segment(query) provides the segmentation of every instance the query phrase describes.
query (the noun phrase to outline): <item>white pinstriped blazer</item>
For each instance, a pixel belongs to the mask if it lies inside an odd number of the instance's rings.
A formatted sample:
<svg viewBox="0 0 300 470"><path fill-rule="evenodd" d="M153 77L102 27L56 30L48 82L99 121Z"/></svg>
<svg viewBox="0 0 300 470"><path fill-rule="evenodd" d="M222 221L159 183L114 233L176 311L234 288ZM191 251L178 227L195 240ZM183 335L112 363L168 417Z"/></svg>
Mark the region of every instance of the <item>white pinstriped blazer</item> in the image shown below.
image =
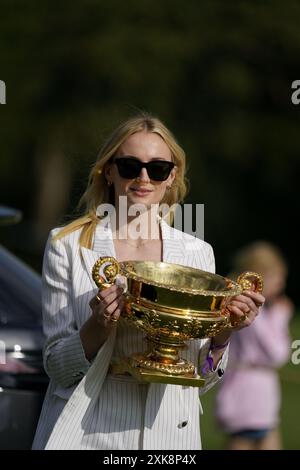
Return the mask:
<svg viewBox="0 0 300 470"><path fill-rule="evenodd" d="M219 381L227 362L227 349L216 369L207 373L205 387L199 388L160 384L140 385L132 378L123 379L110 376L108 370L110 361L134 352L145 350L144 334L137 329L128 327L123 319L101 348L92 363L86 359L79 335L80 328L90 315L89 300L98 292L91 275L93 265L100 256L116 256L109 222L105 218L96 227L93 250L79 247L80 229L53 243L51 238L61 229L54 229L50 234L45 252L43 271L43 317L46 340L44 351L44 366L51 380L44 402L32 449L98 449L115 450L120 449L185 450L201 448L199 413L203 411L198 397ZM163 243L163 261L193 267L211 272L215 271L213 250L209 244L172 228L166 222L160 221ZM185 357L202 367L209 351L210 339L190 341Z"/></svg>

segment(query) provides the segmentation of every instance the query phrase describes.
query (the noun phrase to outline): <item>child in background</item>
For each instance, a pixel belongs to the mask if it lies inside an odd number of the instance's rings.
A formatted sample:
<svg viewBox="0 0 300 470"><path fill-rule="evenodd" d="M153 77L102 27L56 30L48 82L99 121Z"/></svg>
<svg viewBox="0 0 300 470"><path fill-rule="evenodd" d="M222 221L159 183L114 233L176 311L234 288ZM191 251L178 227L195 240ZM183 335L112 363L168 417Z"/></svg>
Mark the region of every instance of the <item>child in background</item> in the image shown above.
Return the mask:
<svg viewBox="0 0 300 470"><path fill-rule="evenodd" d="M244 271L254 271L261 274L264 279L264 287L263 294L266 300L260 314L254 323L248 328L233 333L230 341L229 364L217 394L216 405L216 417L219 425L229 436L228 449L233 450L278 450L282 447L279 429L279 415L281 402L280 385L277 369L284 365L288 361L291 350L289 331L289 322L291 318L293 309L292 303L284 294L287 272L287 265L277 248L266 242L256 242L245 248L236 256L233 277Z"/></svg>

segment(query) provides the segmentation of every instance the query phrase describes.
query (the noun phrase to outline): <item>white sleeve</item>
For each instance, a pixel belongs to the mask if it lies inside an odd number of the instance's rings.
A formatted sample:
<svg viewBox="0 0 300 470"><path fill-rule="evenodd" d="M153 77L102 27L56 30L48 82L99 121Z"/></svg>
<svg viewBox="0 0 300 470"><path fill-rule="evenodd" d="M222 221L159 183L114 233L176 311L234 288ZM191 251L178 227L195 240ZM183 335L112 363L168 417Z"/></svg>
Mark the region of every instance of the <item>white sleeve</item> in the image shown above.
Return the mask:
<svg viewBox="0 0 300 470"><path fill-rule="evenodd" d="M86 359L79 333L78 327L75 322L72 305L70 261L67 254L65 246L61 240L52 241L54 230L50 234L46 247L43 265L42 288L43 324L46 341L44 349L44 366L47 373L56 383L64 387L68 387L79 381L85 374L90 366L90 362Z"/></svg>
<svg viewBox="0 0 300 470"><path fill-rule="evenodd" d="M221 358L216 366L213 371L207 370L204 374L202 371L205 365L206 360L210 350L210 344L212 340L208 339L203 341L204 343L200 349L199 358L199 372L201 376L205 379L205 383L204 387L199 388L199 394L202 395L206 392L221 380L224 374L228 362L229 344L226 348Z"/></svg>
<svg viewBox="0 0 300 470"><path fill-rule="evenodd" d="M207 248L207 271L212 273L215 274L216 268L215 263L215 259L213 249L211 245L208 245Z"/></svg>
<svg viewBox="0 0 300 470"><path fill-rule="evenodd" d="M199 389L200 396L202 395L220 381L225 371L228 362L228 358L229 346L227 346L221 358L216 366L213 371L208 370L204 373L202 372L205 366L207 358L210 351L211 339L205 339L201 341L198 365L200 374L205 380L205 386ZM208 272L215 273L215 259L213 249L211 245L207 244L205 245L206 251L206 259L207 267L206 269Z"/></svg>

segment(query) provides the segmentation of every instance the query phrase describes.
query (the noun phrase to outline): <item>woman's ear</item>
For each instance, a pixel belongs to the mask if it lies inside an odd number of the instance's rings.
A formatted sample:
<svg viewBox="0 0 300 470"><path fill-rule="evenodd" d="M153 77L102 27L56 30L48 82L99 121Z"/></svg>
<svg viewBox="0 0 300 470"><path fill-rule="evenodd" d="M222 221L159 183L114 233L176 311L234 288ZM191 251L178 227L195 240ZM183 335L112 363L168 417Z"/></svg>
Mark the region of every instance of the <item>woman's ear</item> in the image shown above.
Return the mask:
<svg viewBox="0 0 300 470"><path fill-rule="evenodd" d="M107 181L111 181L113 176L112 173L112 164L108 163L106 163L104 167L104 174Z"/></svg>
<svg viewBox="0 0 300 470"><path fill-rule="evenodd" d="M173 183L175 179L176 175L176 167L174 167L171 171L170 175L169 176L169 185L171 186Z"/></svg>

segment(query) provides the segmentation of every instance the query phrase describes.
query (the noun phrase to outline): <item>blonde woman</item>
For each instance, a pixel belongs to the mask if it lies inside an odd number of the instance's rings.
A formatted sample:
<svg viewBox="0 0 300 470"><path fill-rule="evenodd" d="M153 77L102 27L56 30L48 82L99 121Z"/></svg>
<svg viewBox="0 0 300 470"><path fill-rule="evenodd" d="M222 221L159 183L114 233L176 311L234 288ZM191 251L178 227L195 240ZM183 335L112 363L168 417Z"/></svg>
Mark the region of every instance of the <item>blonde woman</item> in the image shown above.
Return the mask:
<svg viewBox="0 0 300 470"><path fill-rule="evenodd" d="M211 340L192 341L186 356L204 367L206 383L203 389L163 384L140 384L130 375L116 375L109 372L111 362L145 349L142 332L126 324L120 317L123 306L123 290L115 285L103 291L98 291L91 276L92 267L100 256L113 256L119 261L130 259L160 261L190 266L213 272L215 268L213 250L209 244L174 229L158 216L159 205L165 203L169 205L183 201L186 191L185 168L185 154L169 131L160 120L142 112L121 124L105 143L91 172L88 187L81 201L85 207L84 215L67 226L52 230L45 251L43 274L43 312L46 340L43 364L51 380L45 399L33 446L34 449L201 449L199 421L199 395L204 393L220 380L226 366L228 345L230 333L223 333ZM249 292L232 300L230 309L234 318L243 318L242 327L251 324L265 298L260 294ZM137 217L131 210L136 203L146 208L142 215L143 237L132 236ZM116 218L103 217L104 204L114 204ZM127 211L125 219L123 203L125 199Z"/></svg>

